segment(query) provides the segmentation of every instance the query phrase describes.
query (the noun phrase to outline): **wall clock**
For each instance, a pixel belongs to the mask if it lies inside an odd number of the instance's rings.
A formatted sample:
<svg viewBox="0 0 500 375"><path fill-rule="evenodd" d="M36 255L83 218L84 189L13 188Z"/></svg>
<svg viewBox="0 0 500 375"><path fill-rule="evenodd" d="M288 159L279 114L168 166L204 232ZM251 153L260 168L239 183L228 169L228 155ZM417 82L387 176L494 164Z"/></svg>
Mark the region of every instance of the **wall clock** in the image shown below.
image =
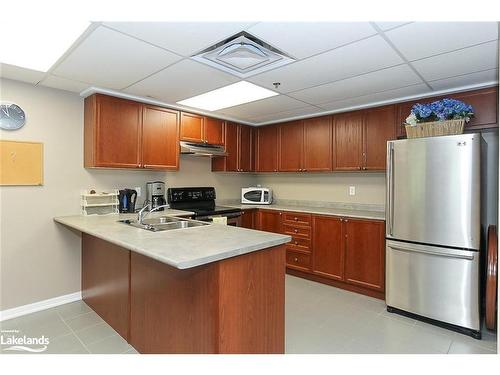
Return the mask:
<svg viewBox="0 0 500 375"><path fill-rule="evenodd" d="M21 107L13 103L7 102L0 102L0 128L6 130L15 130L19 129L24 126L26 121L26 117L25 113Z"/></svg>

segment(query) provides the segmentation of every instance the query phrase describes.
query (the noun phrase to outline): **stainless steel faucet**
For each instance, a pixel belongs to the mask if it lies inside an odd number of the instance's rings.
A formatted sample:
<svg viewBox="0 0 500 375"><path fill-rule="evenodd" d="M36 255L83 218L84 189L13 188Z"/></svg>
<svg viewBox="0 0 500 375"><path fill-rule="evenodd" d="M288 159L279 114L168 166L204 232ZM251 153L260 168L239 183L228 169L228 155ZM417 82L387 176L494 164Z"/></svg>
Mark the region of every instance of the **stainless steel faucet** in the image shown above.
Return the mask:
<svg viewBox="0 0 500 375"><path fill-rule="evenodd" d="M145 210L151 206L151 205L152 204L148 203L138 212L138 216L137 219L139 223L139 224L144 225L143 222L144 218L151 213L156 211L162 208L169 208L169 205L167 204L158 206L144 213Z"/></svg>

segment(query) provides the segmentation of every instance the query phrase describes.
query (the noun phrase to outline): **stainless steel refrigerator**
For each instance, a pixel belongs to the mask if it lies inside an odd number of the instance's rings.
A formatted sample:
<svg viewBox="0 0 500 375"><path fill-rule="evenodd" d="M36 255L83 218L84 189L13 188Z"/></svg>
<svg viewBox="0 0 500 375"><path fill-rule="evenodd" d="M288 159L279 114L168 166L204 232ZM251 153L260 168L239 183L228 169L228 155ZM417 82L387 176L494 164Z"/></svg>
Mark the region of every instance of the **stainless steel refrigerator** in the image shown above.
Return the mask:
<svg viewBox="0 0 500 375"><path fill-rule="evenodd" d="M479 285L480 215L480 153L481 137L479 133L461 135L390 141L387 146L386 256L386 302L389 311L407 314L466 333L476 338L480 337Z"/></svg>

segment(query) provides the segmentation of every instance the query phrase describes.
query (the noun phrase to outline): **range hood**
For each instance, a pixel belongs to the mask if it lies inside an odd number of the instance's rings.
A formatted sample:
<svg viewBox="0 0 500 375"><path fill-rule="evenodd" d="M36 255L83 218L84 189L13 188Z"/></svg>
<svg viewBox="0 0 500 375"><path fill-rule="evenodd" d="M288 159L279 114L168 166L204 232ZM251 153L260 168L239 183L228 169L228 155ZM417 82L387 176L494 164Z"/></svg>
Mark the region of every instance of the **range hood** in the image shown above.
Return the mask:
<svg viewBox="0 0 500 375"><path fill-rule="evenodd" d="M181 141L180 144L180 154L189 154L197 156L207 156L211 157L222 156L227 156L224 146L204 143Z"/></svg>

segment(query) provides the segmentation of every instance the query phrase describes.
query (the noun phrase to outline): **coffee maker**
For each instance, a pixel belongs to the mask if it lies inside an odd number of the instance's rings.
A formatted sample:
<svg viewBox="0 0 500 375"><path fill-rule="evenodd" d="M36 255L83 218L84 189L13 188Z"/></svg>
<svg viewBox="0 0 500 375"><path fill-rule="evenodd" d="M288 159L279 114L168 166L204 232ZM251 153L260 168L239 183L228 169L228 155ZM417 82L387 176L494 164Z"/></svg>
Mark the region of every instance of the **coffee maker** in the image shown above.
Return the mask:
<svg viewBox="0 0 500 375"><path fill-rule="evenodd" d="M150 210L157 207L166 204L165 195L165 183L158 181L153 182L148 182L146 185L146 200L144 204L150 204ZM163 211L163 208L160 208L159 211Z"/></svg>

